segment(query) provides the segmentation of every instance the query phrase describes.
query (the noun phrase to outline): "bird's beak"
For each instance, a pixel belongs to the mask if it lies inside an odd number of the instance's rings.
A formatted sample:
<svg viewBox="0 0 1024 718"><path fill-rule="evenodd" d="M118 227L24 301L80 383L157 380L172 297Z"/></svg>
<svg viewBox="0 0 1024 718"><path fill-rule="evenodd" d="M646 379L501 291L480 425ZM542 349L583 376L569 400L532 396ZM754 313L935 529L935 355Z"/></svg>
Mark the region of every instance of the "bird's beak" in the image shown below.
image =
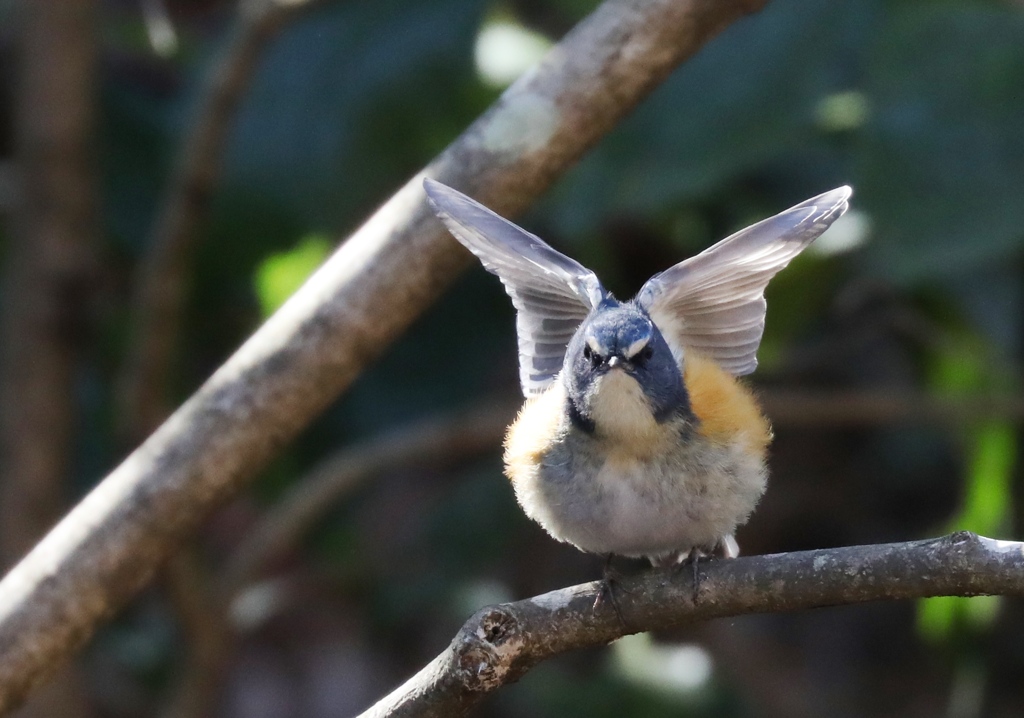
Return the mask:
<svg viewBox="0 0 1024 718"><path fill-rule="evenodd" d="M608 363L609 368L614 368L621 365L622 359L618 356L613 356L609 358Z"/></svg>

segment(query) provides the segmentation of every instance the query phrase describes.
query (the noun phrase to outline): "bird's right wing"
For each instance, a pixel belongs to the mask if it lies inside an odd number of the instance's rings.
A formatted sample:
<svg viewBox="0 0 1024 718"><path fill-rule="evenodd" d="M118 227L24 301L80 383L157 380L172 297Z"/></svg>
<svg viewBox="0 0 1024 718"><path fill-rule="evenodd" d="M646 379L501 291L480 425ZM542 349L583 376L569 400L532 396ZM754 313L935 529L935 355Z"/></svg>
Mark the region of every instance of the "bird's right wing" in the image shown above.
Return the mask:
<svg viewBox="0 0 1024 718"><path fill-rule="evenodd" d="M556 251L540 239L499 216L463 194L427 177L424 187L432 207L451 233L478 258L486 269L499 277L517 310L517 326L521 385L525 396L539 395L549 386L562 368L567 344L581 323L606 294L595 274L570 258Z"/></svg>

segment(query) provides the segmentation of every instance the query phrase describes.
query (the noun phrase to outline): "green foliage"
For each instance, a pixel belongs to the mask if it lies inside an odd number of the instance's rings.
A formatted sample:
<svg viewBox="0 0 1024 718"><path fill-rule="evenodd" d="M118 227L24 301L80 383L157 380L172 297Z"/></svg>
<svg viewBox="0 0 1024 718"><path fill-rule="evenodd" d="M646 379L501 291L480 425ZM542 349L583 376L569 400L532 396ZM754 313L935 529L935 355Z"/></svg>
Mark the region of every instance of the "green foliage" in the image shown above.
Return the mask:
<svg viewBox="0 0 1024 718"><path fill-rule="evenodd" d="M1013 506L1012 484L1018 451L1018 440L1014 424L1005 420L987 420L961 431L966 450L964 493L960 509L947 526L945 531L968 530L987 536L1003 536L1009 528ZM1014 382L999 372L991 358L991 349L973 333L963 331L948 334L948 339L935 354L931 370L931 383L937 394L949 396L971 396L997 388L1005 390L1013 386ZM981 630L993 624L1000 602L999 597L977 597L973 598L939 597L920 601L918 615L918 628L922 635L933 641L949 640L959 632Z"/></svg>
<svg viewBox="0 0 1024 718"><path fill-rule="evenodd" d="M988 536L1004 536L1008 526L1012 507L1011 483L1018 450L1014 427L1007 422L988 422L971 433L969 439L971 455L966 474L966 490L962 508L947 530L967 530ZM1001 597L985 596L972 598L940 597L923 600L919 605L918 626L923 636L933 641L950 640L959 630L977 631L992 626L1001 602Z"/></svg>
<svg viewBox="0 0 1024 718"><path fill-rule="evenodd" d="M254 280L256 292L263 316L267 317L279 308L285 301L327 257L331 246L326 237L319 235L311 235L303 239L293 250L271 254L257 268Z"/></svg>

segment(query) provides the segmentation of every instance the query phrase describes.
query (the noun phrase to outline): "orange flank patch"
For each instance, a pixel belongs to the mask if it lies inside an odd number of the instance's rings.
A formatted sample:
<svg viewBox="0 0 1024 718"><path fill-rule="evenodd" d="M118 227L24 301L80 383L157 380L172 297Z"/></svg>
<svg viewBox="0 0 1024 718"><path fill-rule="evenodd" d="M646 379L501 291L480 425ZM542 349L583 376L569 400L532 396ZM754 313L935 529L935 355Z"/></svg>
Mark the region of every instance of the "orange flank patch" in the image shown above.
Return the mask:
<svg viewBox="0 0 1024 718"><path fill-rule="evenodd" d="M690 397L692 410L701 422L699 432L712 440L728 441L740 436L746 438L750 448L763 453L771 441L772 435L770 424L763 414L750 390L710 360L687 351L684 363L684 382Z"/></svg>

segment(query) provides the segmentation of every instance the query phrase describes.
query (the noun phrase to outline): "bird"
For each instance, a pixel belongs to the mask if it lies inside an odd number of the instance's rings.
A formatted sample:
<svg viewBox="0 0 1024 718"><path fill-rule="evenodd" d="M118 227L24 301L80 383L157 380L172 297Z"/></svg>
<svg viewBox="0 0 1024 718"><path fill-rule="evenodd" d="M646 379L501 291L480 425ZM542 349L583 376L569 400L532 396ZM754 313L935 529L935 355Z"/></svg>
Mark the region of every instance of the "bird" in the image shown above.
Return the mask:
<svg viewBox="0 0 1024 718"><path fill-rule="evenodd" d="M645 558L661 568L693 561L696 599L697 561L702 557L737 557L739 550L734 534L748 519L767 487L767 452L773 432L751 389L740 378L755 371L767 306L764 293L767 282L846 211L853 190L847 185L824 193L744 229L650 278L631 300L620 301L604 288L594 272L462 193L428 177L423 186L432 209L454 237L500 279L516 310L520 381L526 402L505 435L504 466L522 510L554 538L589 553L612 557Z"/></svg>

